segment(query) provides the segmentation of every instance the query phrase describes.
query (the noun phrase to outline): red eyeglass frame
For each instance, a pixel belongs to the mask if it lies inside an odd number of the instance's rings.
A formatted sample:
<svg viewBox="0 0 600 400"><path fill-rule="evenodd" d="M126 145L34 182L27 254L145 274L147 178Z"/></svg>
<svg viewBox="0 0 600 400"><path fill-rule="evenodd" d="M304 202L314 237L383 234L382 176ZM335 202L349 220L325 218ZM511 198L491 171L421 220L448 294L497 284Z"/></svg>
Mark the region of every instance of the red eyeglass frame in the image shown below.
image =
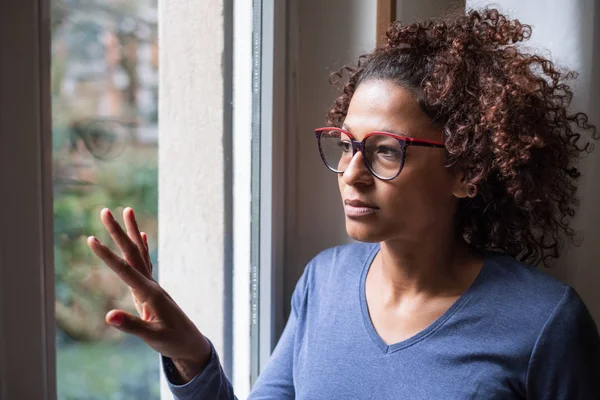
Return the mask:
<svg viewBox="0 0 600 400"><path fill-rule="evenodd" d="M339 171L328 165L321 146L321 137L324 132L335 131L342 133L348 136L351 142L353 151L352 157L359 151L363 154L363 158L365 165L371 174L382 180L391 180L397 177L402 171L406 158L406 148L409 146L417 146L439 148L446 148L444 143L408 137L382 131L374 131L367 134L362 141L357 141L351 133L341 128L333 127L324 127L315 129L315 133L321 158L328 169L335 173L341 174L346 170ZM364 154L366 139L375 135L384 135L396 139L399 143L401 147L401 161L399 170L397 174L390 178L381 177L374 171Z"/></svg>

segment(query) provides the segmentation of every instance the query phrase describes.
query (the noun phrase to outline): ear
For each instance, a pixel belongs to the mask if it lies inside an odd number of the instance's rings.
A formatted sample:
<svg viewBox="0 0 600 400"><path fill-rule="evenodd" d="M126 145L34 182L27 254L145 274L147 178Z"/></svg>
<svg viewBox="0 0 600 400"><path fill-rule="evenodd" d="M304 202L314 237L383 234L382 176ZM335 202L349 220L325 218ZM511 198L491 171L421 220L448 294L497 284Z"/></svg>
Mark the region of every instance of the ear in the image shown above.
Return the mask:
<svg viewBox="0 0 600 400"><path fill-rule="evenodd" d="M477 187L472 183L465 181L464 171L456 170L454 174L454 180L453 195L457 198L462 199L467 197L472 198L476 196L477 192Z"/></svg>

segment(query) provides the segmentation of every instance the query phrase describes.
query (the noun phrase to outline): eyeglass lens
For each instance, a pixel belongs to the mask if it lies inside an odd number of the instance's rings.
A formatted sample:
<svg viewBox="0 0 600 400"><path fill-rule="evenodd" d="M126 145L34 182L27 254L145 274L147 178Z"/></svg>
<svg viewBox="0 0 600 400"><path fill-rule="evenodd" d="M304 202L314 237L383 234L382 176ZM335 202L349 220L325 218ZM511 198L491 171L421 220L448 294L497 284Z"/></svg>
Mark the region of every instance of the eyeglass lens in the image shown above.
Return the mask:
<svg viewBox="0 0 600 400"><path fill-rule="evenodd" d="M384 179L389 179L395 177L399 172L402 166L403 160L403 150L400 143L396 138L381 134L376 134L366 138L364 148L363 157L368 166L374 174ZM354 154L351 138L347 135L339 131L332 130L322 132L320 139L321 152L325 162L329 168L339 173L344 172L348 166Z"/></svg>

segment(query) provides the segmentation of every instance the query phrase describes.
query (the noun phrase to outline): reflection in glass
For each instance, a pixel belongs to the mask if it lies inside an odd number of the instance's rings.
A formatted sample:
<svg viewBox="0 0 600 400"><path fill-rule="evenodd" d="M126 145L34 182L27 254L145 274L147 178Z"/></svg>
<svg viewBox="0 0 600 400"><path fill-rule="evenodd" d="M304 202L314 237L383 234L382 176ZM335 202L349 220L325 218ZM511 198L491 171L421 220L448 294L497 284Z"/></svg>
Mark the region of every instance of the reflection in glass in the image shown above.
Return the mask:
<svg viewBox="0 0 600 400"><path fill-rule="evenodd" d="M93 233L106 243L111 243L99 221L99 210L109 206L117 216L124 206L133 206L141 219L141 227L148 235L151 248L157 244L157 141L157 72L158 64L157 49L156 0L52 0L53 191L54 201L58 399L159 399L159 365L157 355L139 340L124 335L106 325L104 319L106 312L114 308L121 308L135 313L127 287L92 255L85 243L86 236ZM157 267L156 249L151 249L153 261Z"/></svg>

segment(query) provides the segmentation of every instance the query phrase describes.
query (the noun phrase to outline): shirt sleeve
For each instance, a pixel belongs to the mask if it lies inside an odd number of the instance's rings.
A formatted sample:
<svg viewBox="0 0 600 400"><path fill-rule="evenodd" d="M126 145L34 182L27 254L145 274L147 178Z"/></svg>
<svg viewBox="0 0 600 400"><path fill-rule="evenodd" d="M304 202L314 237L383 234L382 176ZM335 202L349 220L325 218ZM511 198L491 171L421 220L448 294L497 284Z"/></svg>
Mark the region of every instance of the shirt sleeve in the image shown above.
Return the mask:
<svg viewBox="0 0 600 400"><path fill-rule="evenodd" d="M589 312L575 290L569 287L542 330L532 353L529 364L527 378L527 399L582 399L600 399L600 339L597 328Z"/></svg>
<svg viewBox="0 0 600 400"><path fill-rule="evenodd" d="M209 362L201 372L189 382L183 385L177 385L172 382L176 372L172 359L162 356L163 369L169 388L173 395L175 400L235 400L232 386L225 374L222 368L216 351L212 343L209 340L211 348L211 357Z"/></svg>
<svg viewBox="0 0 600 400"><path fill-rule="evenodd" d="M306 305L308 290L307 285L310 263L298 282L292 295L290 315L281 337L270 358L265 368L259 376L249 396L248 400L278 400L295 399L295 394L293 374L294 354L296 346L296 336L300 325L304 319L306 311Z"/></svg>
<svg viewBox="0 0 600 400"><path fill-rule="evenodd" d="M294 399L295 394L293 380L293 363L296 331L299 314L303 314L305 309L307 272L305 271L297 284L292 297L291 312L281 337L265 368L259 376L248 399L257 400L277 400ZM163 370L170 389L176 400L236 400L232 386L222 368L216 352L211 342L212 355L209 362L202 372L185 385L176 385L172 383L175 372L173 361L168 358L162 356Z"/></svg>

